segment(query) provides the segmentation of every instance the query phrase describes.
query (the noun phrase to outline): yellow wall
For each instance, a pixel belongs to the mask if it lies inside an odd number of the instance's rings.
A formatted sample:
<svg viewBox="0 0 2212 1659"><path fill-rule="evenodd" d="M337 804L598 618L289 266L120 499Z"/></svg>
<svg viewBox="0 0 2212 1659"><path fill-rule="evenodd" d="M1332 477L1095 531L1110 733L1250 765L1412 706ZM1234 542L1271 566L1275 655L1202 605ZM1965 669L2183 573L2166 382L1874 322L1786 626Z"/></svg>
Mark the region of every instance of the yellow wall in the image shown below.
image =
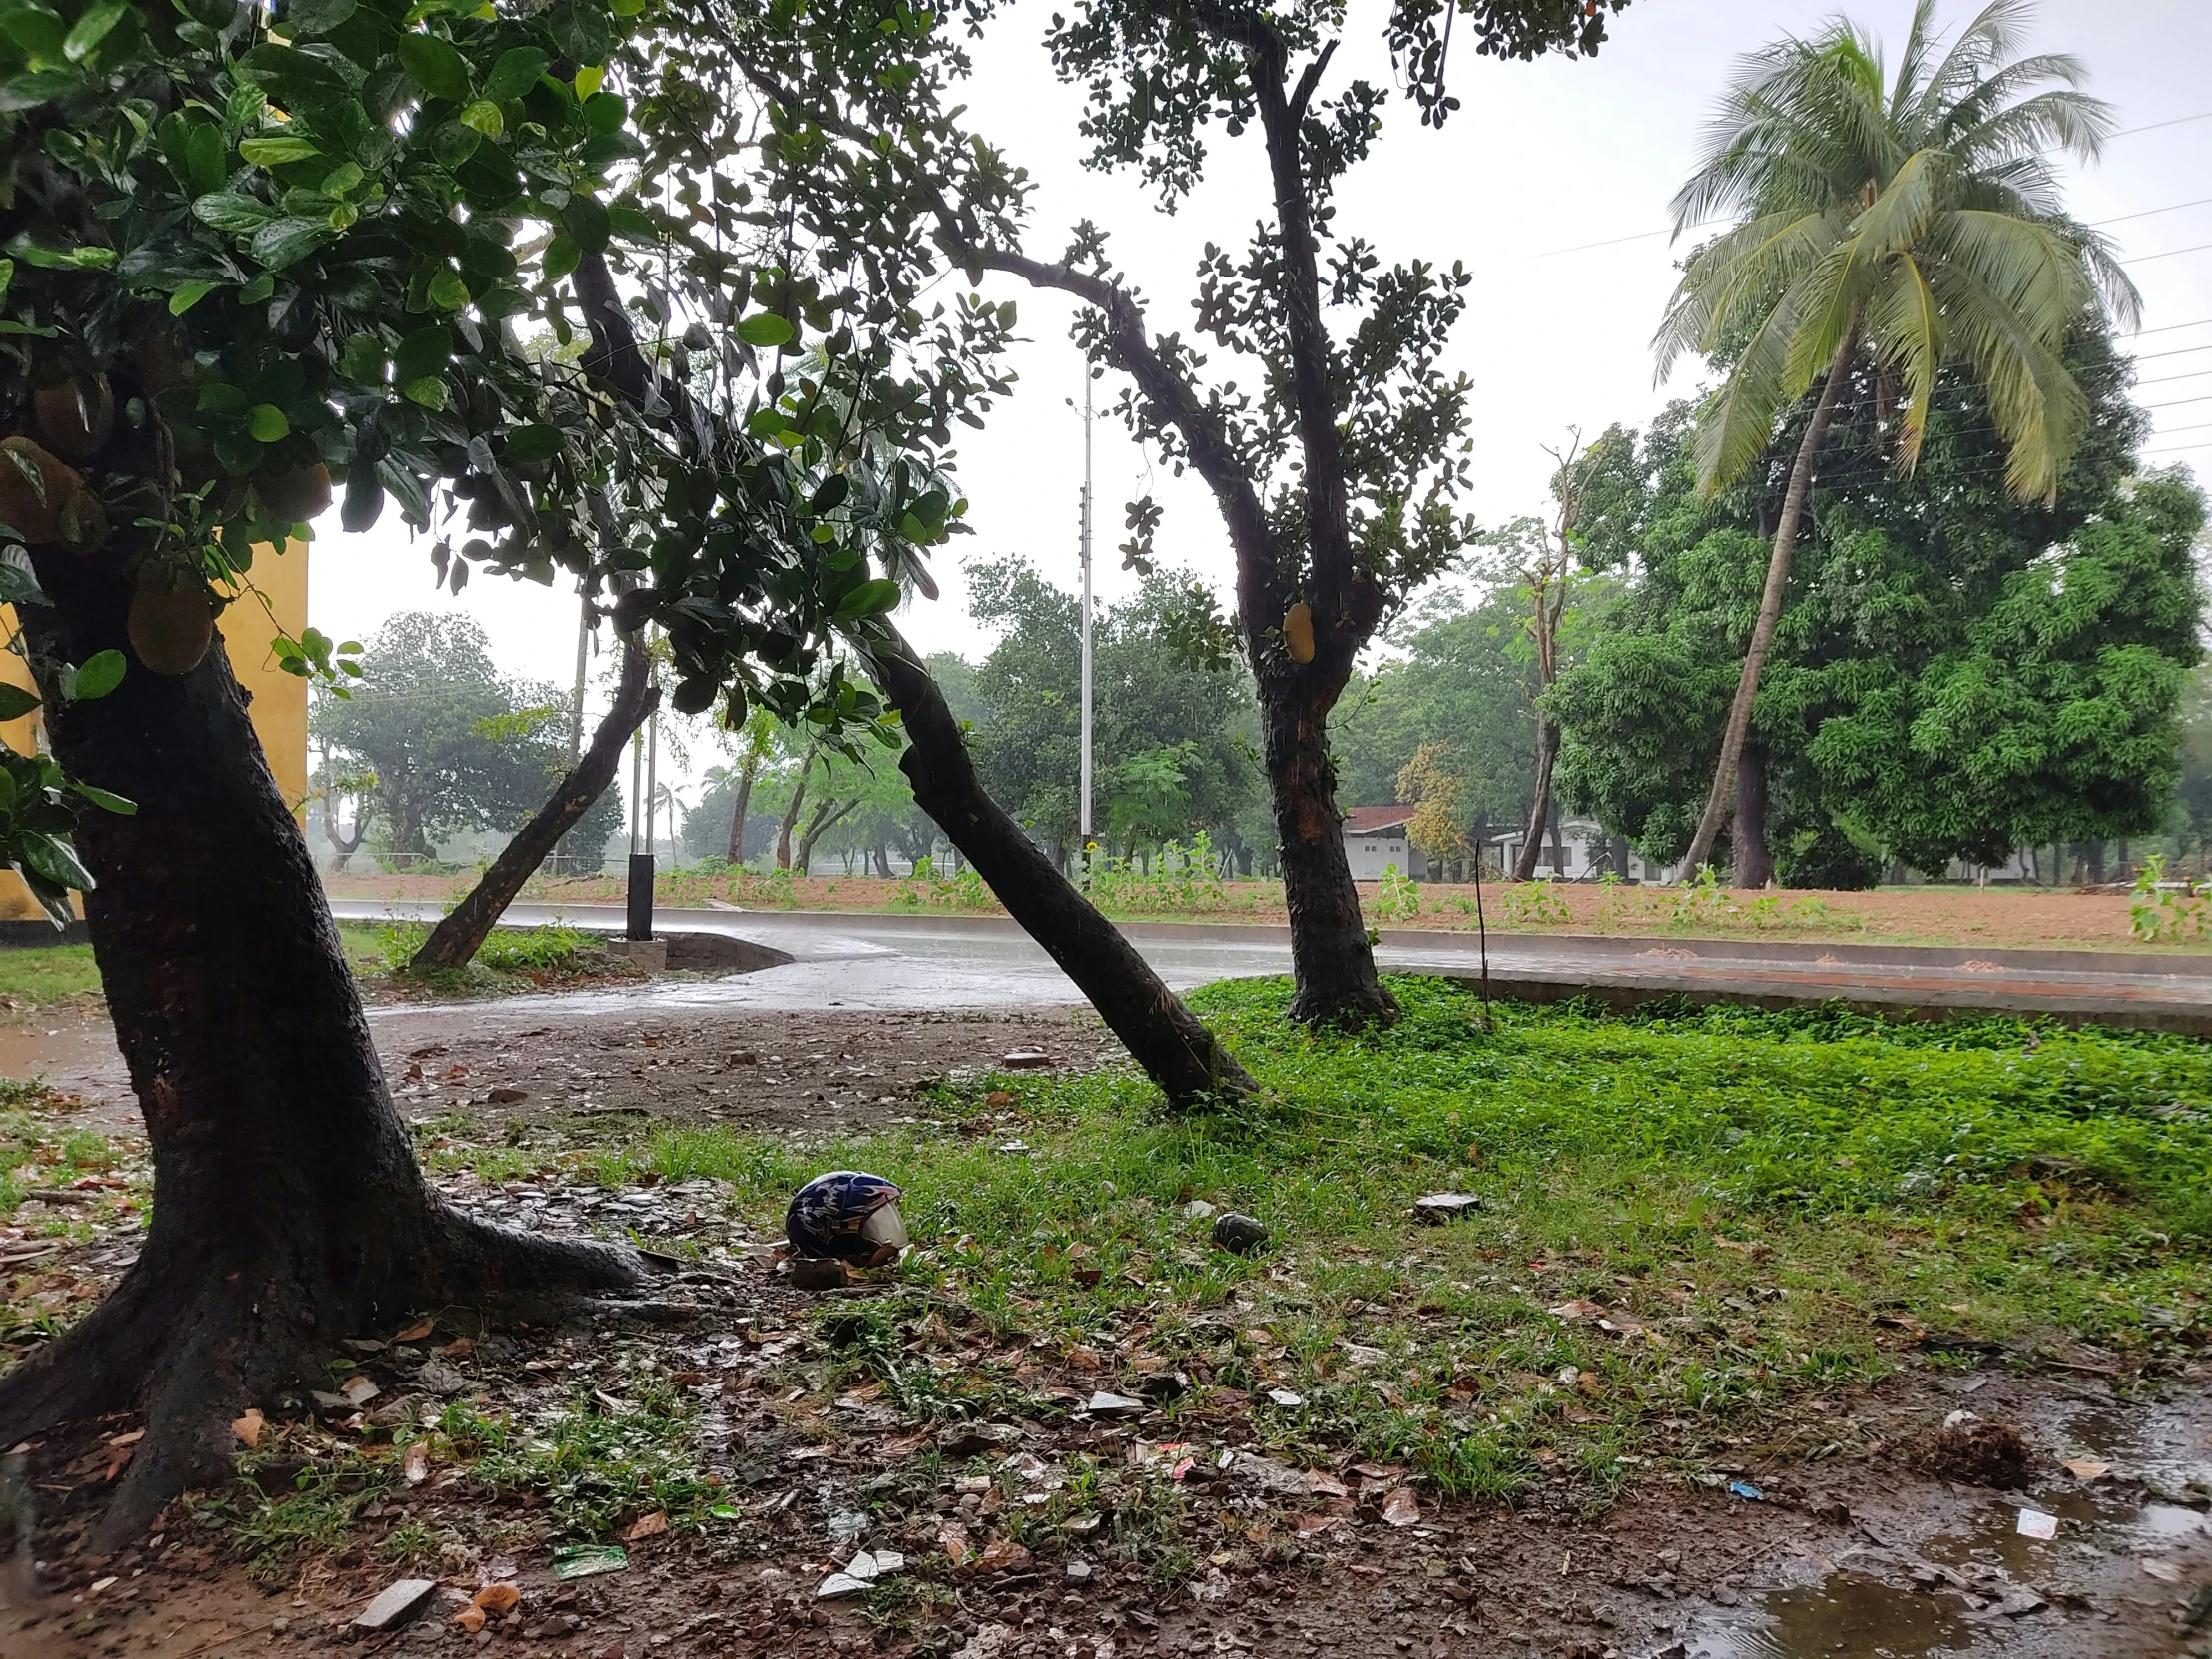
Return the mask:
<svg viewBox="0 0 2212 1659"><path fill-rule="evenodd" d="M250 716L280 791L297 814L303 815L307 786L308 682L280 670L269 644L278 627L296 639L307 622L308 551L305 544L293 543L278 557L268 547L258 548L251 577L269 603L269 611L250 593L235 601L221 615L218 626L235 674L250 696ZM43 913L14 872L0 868L0 920L43 919ZM0 724L0 740L19 753L34 753L39 715L35 713ZM34 690L27 665L12 651L0 651L0 681ZM0 637L12 636L16 625L12 608L0 606Z"/></svg>

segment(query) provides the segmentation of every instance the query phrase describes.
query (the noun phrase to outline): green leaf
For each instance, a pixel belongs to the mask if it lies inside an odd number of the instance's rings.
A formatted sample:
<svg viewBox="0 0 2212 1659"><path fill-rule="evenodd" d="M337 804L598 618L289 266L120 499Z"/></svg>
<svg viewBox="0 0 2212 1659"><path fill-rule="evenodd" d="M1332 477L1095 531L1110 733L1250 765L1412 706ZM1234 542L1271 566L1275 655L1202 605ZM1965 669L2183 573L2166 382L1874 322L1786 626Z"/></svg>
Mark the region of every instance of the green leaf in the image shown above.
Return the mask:
<svg viewBox="0 0 2212 1659"><path fill-rule="evenodd" d="M242 140L238 148L242 159L259 167L268 168L318 157L323 153L314 143L304 137L288 134L259 135Z"/></svg>
<svg viewBox="0 0 2212 1659"><path fill-rule="evenodd" d="M272 271L285 269L332 239L335 234L325 218L286 217L270 223L254 234L249 247L254 258Z"/></svg>
<svg viewBox="0 0 2212 1659"><path fill-rule="evenodd" d="M817 514L827 513L838 506L848 497L850 490L850 480L844 473L837 473L825 480L815 494L810 504L810 511Z"/></svg>
<svg viewBox="0 0 2212 1659"><path fill-rule="evenodd" d="M886 579L875 579L858 585L843 596L836 607L836 618L841 621L849 621L889 612L898 604L901 594L896 582Z"/></svg>
<svg viewBox="0 0 2212 1659"><path fill-rule="evenodd" d="M762 312L742 319L737 325L736 331L740 338L750 344L761 347L776 347L790 342L795 337L795 330L788 320L772 313Z"/></svg>
<svg viewBox="0 0 2212 1659"><path fill-rule="evenodd" d="M349 335L341 351L339 362L340 371L348 378L364 384L376 385L384 382L387 358L382 340L374 333L364 331Z"/></svg>
<svg viewBox="0 0 2212 1659"><path fill-rule="evenodd" d="M239 193L220 192L201 196L191 205L194 217L215 229L237 235L251 235L282 216L276 208L257 198Z"/></svg>
<svg viewBox="0 0 2212 1659"><path fill-rule="evenodd" d="M408 335L401 343L393 357L394 375L402 383L436 375L442 371L452 357L452 336L445 324L433 324Z"/></svg>
<svg viewBox="0 0 2212 1659"><path fill-rule="evenodd" d="M653 241L659 236L659 228L651 215L635 207L617 205L608 207L607 214L610 231L635 241Z"/></svg>
<svg viewBox="0 0 2212 1659"><path fill-rule="evenodd" d="M291 427L287 417L282 410L274 405L265 403L250 408L247 417L247 430L253 438L264 444L278 442L290 434Z"/></svg>
<svg viewBox="0 0 2212 1659"><path fill-rule="evenodd" d="M203 120L193 123L187 131L184 144L186 183L196 193L220 192L226 180L226 144L223 130L216 122Z"/></svg>
<svg viewBox="0 0 2212 1659"><path fill-rule="evenodd" d="M460 123L486 137L497 138L504 133L504 119L498 104L487 99L475 101L463 109L458 119Z"/></svg>
<svg viewBox="0 0 2212 1659"><path fill-rule="evenodd" d="M120 650L108 649L96 653L78 665L74 690L76 699L81 701L104 697L122 683L127 670L126 658Z"/></svg>
<svg viewBox="0 0 2212 1659"><path fill-rule="evenodd" d="M581 111L586 127L594 133L607 134L620 129L629 114L626 100L618 94L596 90L584 100ZM578 80L580 85L583 78L580 74Z"/></svg>
<svg viewBox="0 0 2212 1659"><path fill-rule="evenodd" d="M97 5L86 11L70 29L63 43L63 55L72 63L81 62L90 55L130 10L129 0L107 0L106 4Z"/></svg>
<svg viewBox="0 0 2212 1659"><path fill-rule="evenodd" d="M575 240L565 234L558 234L548 244L543 255L543 273L547 280L556 280L574 271L581 262L582 252Z"/></svg>
<svg viewBox="0 0 2212 1659"><path fill-rule="evenodd" d="M19 719L39 709L43 706L40 698L28 690L8 682L0 682L0 721L11 721Z"/></svg>
<svg viewBox="0 0 2212 1659"><path fill-rule="evenodd" d="M559 452L563 439L560 428L547 424L531 424L512 429L504 436L505 457L510 463L524 464L548 458Z"/></svg>
<svg viewBox="0 0 2212 1659"><path fill-rule="evenodd" d="M122 816L135 816L138 811L138 803L114 793L73 779L68 787L83 798L109 812Z"/></svg>
<svg viewBox="0 0 2212 1659"><path fill-rule="evenodd" d="M400 383L399 389L402 396L408 400L431 410L442 410L446 405L446 391L442 379L432 376Z"/></svg>
<svg viewBox="0 0 2212 1659"><path fill-rule="evenodd" d="M520 98L532 88L546 72L551 59L545 51L534 47L516 47L502 53L484 83L483 97L495 103L506 103Z"/></svg>
<svg viewBox="0 0 2212 1659"><path fill-rule="evenodd" d="M200 280L183 283L173 292L168 302L169 313L173 316L182 316L210 292L222 284L210 281Z"/></svg>
<svg viewBox="0 0 2212 1659"><path fill-rule="evenodd" d="M428 294L431 303L444 310L457 310L466 305L470 297L470 290L458 272L448 268L439 271L429 283Z"/></svg>
<svg viewBox="0 0 2212 1659"><path fill-rule="evenodd" d="M285 10L285 21L295 38L327 35L348 21L357 10L358 0L292 0Z"/></svg>
<svg viewBox="0 0 2212 1659"><path fill-rule="evenodd" d="M456 103L466 102L470 92L470 82L466 62L450 43L439 37L423 33L409 33L400 38L399 57L408 74L427 94Z"/></svg>
<svg viewBox="0 0 2212 1659"><path fill-rule="evenodd" d="M92 890L96 883L80 862L74 848L66 840L26 830L18 835L18 848L21 862L39 875L61 886L81 890Z"/></svg>

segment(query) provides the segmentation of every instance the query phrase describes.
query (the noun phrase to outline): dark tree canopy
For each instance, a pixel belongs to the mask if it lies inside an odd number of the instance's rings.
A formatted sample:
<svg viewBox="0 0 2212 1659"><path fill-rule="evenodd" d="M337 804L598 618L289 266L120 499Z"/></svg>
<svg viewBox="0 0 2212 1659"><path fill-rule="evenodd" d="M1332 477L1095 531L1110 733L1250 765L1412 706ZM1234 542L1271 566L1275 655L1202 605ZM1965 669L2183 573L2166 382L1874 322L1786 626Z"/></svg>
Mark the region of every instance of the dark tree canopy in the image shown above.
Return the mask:
<svg viewBox="0 0 2212 1659"><path fill-rule="evenodd" d="M1752 723L1769 771L1774 815L1768 837L1783 879L1824 883L1855 863L1863 874L1878 852L1934 872L1955 859L1998 864L2020 846L2145 832L2159 823L2176 777L2178 697L2199 652L2200 595L2192 558L2205 507L2194 487L2172 478L2138 475L2134 456L2146 423L2127 395L2133 368L2094 327L2073 343L2070 365L2091 400L2091 421L2051 503L2024 502L2005 487L2006 455L1975 379L1960 371L1940 379L1918 469L1901 478L1887 456L1881 422L1886 388L1872 369L1855 375L1840 406ZM1635 457L1588 531L1592 557L1632 572L1624 605L1555 695L1567 735L1562 761L1568 798L1662 861L1679 856L1694 827L1759 594L1760 571L1791 444L1782 441L1747 482L1707 501L1696 488L1689 404L1673 404L1645 435L1612 434Z"/></svg>

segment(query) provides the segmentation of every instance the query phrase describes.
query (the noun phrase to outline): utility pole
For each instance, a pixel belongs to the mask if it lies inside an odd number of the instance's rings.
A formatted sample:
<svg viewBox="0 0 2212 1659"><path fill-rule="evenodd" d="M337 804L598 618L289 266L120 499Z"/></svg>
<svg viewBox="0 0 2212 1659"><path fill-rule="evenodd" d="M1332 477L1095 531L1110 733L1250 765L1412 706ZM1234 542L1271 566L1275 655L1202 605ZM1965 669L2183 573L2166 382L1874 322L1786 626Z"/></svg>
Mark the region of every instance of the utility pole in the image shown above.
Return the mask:
<svg viewBox="0 0 2212 1659"><path fill-rule="evenodd" d="M570 722L570 765L572 770L580 763L583 743L584 710L589 649L593 608L588 592L580 592L580 615L576 662L574 700Z"/></svg>
<svg viewBox="0 0 2212 1659"><path fill-rule="evenodd" d="M1081 496L1080 553L1082 583L1080 653L1080 836L1087 854L1092 832L1093 762L1092 537L1093 519L1092 426L1093 417L1091 369L1086 361L1083 418L1084 479Z"/></svg>

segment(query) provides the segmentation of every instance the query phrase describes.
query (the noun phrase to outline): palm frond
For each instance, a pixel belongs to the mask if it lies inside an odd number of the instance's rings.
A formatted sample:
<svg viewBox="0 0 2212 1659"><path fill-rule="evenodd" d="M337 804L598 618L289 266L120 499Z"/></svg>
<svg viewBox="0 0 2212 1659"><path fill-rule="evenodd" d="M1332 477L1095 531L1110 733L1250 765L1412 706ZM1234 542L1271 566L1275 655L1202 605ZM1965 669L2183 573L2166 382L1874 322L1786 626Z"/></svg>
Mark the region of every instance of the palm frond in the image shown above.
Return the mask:
<svg viewBox="0 0 2212 1659"><path fill-rule="evenodd" d="M1841 214L1769 215L1749 222L1707 246L1689 263L1654 342L1662 381L1683 350L1711 351L1719 339L1742 330L1749 318L1770 306L1835 245L1845 226Z"/></svg>
<svg viewBox="0 0 2212 1659"><path fill-rule="evenodd" d="M2104 141L2116 128L2117 112L2106 102L2071 90L2050 90L1946 129L1940 142L1969 167L2032 154L2064 153L2084 162L2100 157Z"/></svg>
<svg viewBox="0 0 2212 1659"><path fill-rule="evenodd" d="M1865 324L1869 344L1878 362L1898 373L1906 390L1907 411L1898 451L1900 469L1912 472L1921 450L1936 377L1948 334L1939 302L1920 262L1907 252L1891 262L1878 288L1866 307Z"/></svg>
<svg viewBox="0 0 2212 1659"><path fill-rule="evenodd" d="M1930 270L1952 335L1971 363L1986 396L1993 424L2008 446L2007 486L2020 499L2054 499L2058 479L2077 446L2088 415L2088 401L2052 346L2024 323L2017 310L1964 261L1946 260Z"/></svg>
<svg viewBox="0 0 2212 1659"><path fill-rule="evenodd" d="M1791 339L1796 330L1796 314L1787 294L1754 334L1729 375L1700 411L1693 449L1701 491L1709 496L1736 480L1772 444L1776 414L1784 401L1783 382Z"/></svg>
<svg viewBox="0 0 2212 1659"><path fill-rule="evenodd" d="M1837 246L1800 284L1798 309L1801 319L1791 337L1782 389L1789 398L1801 395L1818 375L1826 371L1858 327L1860 311L1881 274L1879 256L1870 258L1856 234Z"/></svg>
<svg viewBox="0 0 2212 1659"><path fill-rule="evenodd" d="M1852 241L1864 243L1865 257L1878 259L1913 246L1926 235L1942 204L1951 169L1950 158L1940 151L1924 149L1908 157L1877 196L1852 224Z"/></svg>
<svg viewBox="0 0 2212 1659"><path fill-rule="evenodd" d="M1923 71L1929 58L1940 45L1940 37L1935 27L1936 0L1918 0L1893 82L1889 116L1893 126L1900 124L1914 103L1923 80Z"/></svg>
<svg viewBox="0 0 2212 1659"><path fill-rule="evenodd" d="M2031 220L1964 209L1944 216L1933 240L1932 252L1971 273L2011 313L2022 330L2049 349L2056 349L2082 309L2097 298L2076 237L2063 222Z"/></svg>

